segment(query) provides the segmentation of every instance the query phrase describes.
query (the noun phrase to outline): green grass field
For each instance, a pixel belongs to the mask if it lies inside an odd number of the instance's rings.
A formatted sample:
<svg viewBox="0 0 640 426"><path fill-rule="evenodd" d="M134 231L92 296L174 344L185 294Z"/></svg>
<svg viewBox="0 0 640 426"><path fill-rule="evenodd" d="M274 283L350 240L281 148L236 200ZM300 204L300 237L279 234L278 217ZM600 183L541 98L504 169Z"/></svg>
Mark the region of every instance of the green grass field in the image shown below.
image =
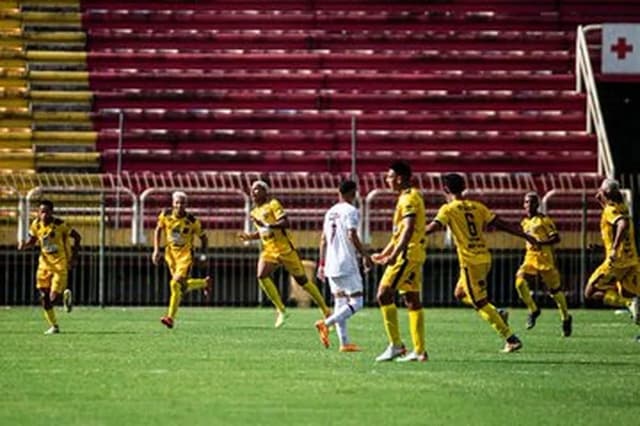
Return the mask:
<svg viewBox="0 0 640 426"><path fill-rule="evenodd" d="M640 344L634 340L640 329L627 318L609 311L574 311L574 337L561 338L557 311L546 309L534 330L524 331L525 311L512 309L510 317L525 345L521 353L501 354L502 341L471 309L427 309L427 346L432 360L426 363L374 363L373 359L386 345L378 309L366 309L350 320L351 338L365 349L362 353L338 353L334 334L330 350L320 346L313 324L319 312L295 308L285 328L274 330L272 309L183 308L177 328L168 331L158 322L164 308L77 308L70 314L58 311L63 334L44 337L45 324L39 308L0 309L1 365L0 425L174 425L284 424L299 425L501 425L635 425L640 417ZM405 310L400 310L404 338L408 341Z"/></svg>

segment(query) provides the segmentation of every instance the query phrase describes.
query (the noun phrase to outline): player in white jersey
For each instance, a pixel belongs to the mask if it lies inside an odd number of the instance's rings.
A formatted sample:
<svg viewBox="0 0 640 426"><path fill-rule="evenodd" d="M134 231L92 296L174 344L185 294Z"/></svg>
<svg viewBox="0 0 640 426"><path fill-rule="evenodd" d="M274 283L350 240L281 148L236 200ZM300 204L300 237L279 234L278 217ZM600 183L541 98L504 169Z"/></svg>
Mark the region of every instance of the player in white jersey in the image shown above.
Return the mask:
<svg viewBox="0 0 640 426"><path fill-rule="evenodd" d="M329 327L335 325L339 340L341 352L356 352L361 350L358 346L351 343L347 331L346 320L363 307L363 283L359 268L358 255L362 257L364 270L368 271L371 267L372 263L357 234L360 218L359 211L352 205L356 195L356 183L351 180L345 180L339 186L339 202L330 208L325 215L324 220L320 246L318 277L321 281L327 279L334 297L334 309L333 314L323 320L317 321L315 325L324 346L329 348Z"/></svg>

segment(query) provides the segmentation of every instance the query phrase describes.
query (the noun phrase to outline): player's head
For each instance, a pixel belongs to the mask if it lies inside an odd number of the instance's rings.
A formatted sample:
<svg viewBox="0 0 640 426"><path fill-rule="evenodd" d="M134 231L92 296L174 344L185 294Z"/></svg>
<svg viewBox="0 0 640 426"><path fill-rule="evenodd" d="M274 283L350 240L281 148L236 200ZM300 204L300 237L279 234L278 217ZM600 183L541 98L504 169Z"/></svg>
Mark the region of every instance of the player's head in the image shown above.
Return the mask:
<svg viewBox="0 0 640 426"><path fill-rule="evenodd" d="M185 192L181 191L176 191L172 193L172 206L175 211L181 214L184 213L187 203L187 196Z"/></svg>
<svg viewBox="0 0 640 426"><path fill-rule="evenodd" d="M532 191L525 194L524 199L523 206L527 214L531 216L535 215L538 211L540 203L539 197L537 193Z"/></svg>
<svg viewBox="0 0 640 426"><path fill-rule="evenodd" d="M266 200L269 189L269 184L265 181L260 179L252 182L251 187L251 196L256 204L263 204Z"/></svg>
<svg viewBox="0 0 640 426"><path fill-rule="evenodd" d="M351 202L355 198L357 186L353 180L345 180L340 183L338 188L341 198L342 199L348 202Z"/></svg>
<svg viewBox="0 0 640 426"><path fill-rule="evenodd" d="M38 218L42 221L49 221L53 214L54 208L54 204L51 200L43 199L39 201Z"/></svg>
<svg viewBox="0 0 640 426"><path fill-rule="evenodd" d="M607 178L602 181L596 197L601 202L611 201L618 202L622 202L622 196L620 190L620 185L618 181L611 178Z"/></svg>
<svg viewBox="0 0 640 426"><path fill-rule="evenodd" d="M442 176L442 182L444 191L449 194L457 195L461 195L464 190L466 189L466 185L464 179L460 174L454 173L449 173Z"/></svg>
<svg viewBox="0 0 640 426"><path fill-rule="evenodd" d="M393 162L390 166L388 171L385 177L386 182L390 189L397 190L411 186L411 181L412 171L410 165L406 161L398 160Z"/></svg>

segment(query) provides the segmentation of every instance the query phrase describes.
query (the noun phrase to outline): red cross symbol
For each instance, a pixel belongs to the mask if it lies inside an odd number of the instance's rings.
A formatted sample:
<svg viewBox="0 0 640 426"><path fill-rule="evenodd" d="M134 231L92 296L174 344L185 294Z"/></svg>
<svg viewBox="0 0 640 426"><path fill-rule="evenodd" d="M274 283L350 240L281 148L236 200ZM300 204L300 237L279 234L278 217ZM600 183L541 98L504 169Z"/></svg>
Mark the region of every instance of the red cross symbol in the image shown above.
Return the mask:
<svg viewBox="0 0 640 426"><path fill-rule="evenodd" d="M622 37L618 37L616 44L611 45L611 52L617 53L617 59L625 59L627 53L633 51L633 45L627 43L626 38Z"/></svg>

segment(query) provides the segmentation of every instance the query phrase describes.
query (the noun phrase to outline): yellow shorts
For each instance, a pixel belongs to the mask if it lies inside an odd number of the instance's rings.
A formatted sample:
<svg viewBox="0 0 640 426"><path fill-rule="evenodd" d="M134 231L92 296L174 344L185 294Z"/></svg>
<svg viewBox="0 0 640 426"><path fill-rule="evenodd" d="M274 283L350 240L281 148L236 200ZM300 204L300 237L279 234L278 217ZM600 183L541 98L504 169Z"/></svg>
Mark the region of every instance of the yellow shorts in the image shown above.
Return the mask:
<svg viewBox="0 0 640 426"><path fill-rule="evenodd" d="M469 297L474 307L478 301L488 299L486 278L491 268L491 263L481 263L483 264L471 265L461 267L460 274L456 287L464 289L465 294Z"/></svg>
<svg viewBox="0 0 640 426"><path fill-rule="evenodd" d="M183 249L173 249L165 248L165 260L171 273L172 277L177 275L180 277L186 278L190 276L191 270L193 263L193 255L191 250Z"/></svg>
<svg viewBox="0 0 640 426"><path fill-rule="evenodd" d="M297 251L293 250L285 254L280 254L262 251L259 258L264 262L274 264L280 264L294 277L306 276L306 274L302 263Z"/></svg>
<svg viewBox="0 0 640 426"><path fill-rule="evenodd" d="M395 263L386 267L379 285L382 287L390 287L402 294L409 292L421 292L422 284L422 267L424 262L417 262L399 258Z"/></svg>
<svg viewBox="0 0 640 426"><path fill-rule="evenodd" d="M37 270L36 277L36 286L38 290L47 289L61 295L67 287L68 283L68 271L66 268L54 269L40 264Z"/></svg>
<svg viewBox="0 0 640 426"><path fill-rule="evenodd" d="M626 267L615 267L606 259L592 274L588 281L588 285L594 287L599 290L605 291L611 289L620 290L620 287L626 294L640 295L640 264L631 265Z"/></svg>
<svg viewBox="0 0 640 426"><path fill-rule="evenodd" d="M516 275L524 277L526 279L533 277L540 279L547 289L551 291L556 290L560 288L560 275L558 269L554 268L543 270L536 268L532 265L525 263L523 263L518 270Z"/></svg>

